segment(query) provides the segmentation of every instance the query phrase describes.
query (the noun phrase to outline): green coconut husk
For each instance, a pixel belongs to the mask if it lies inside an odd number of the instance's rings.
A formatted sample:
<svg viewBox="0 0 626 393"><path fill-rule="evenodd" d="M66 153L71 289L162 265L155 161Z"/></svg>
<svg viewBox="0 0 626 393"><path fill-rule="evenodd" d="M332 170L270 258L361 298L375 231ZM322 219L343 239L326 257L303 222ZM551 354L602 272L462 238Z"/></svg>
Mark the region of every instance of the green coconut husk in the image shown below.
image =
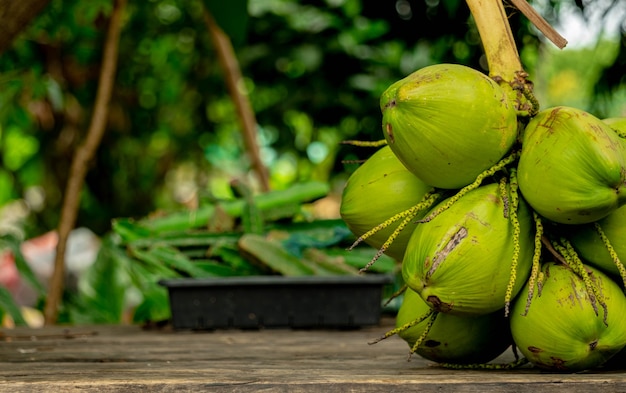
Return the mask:
<svg viewBox="0 0 626 393"><path fill-rule="evenodd" d="M599 289L607 308L598 314L594 306L594 294L590 295L582 278L565 265L550 262L543 265L541 287L536 288L530 309L526 313L526 298L520 297L514 303L510 320L513 337L518 349L533 365L546 370L561 372L574 372L598 368L626 346L626 298L618 285L608 276L593 267L586 266L589 277Z"/></svg>
<svg viewBox="0 0 626 393"><path fill-rule="evenodd" d="M576 225L568 232L568 238L582 259L588 263L615 277L620 277L626 286L626 269L623 264L626 260L626 206L622 206L604 218L594 223L583 225Z"/></svg>
<svg viewBox="0 0 626 393"><path fill-rule="evenodd" d="M626 138L626 117L612 117L614 118L609 118L603 119L603 122L609 125L620 137L625 138Z"/></svg>
<svg viewBox="0 0 626 393"><path fill-rule="evenodd" d="M435 310L456 315L484 315L505 308L510 300L518 293L529 276L533 262L534 238L534 223L531 212L521 199L517 208L511 209L512 202L517 199L508 184L504 187L492 182L469 192L429 222L417 226L409 241L402 266L402 272L405 283L422 297ZM448 202L444 200L432 209Z"/></svg>
<svg viewBox="0 0 626 393"><path fill-rule="evenodd" d="M453 64L438 64L422 68L390 86L382 95L380 102L383 118L383 131L389 146L409 170L426 183L437 188L454 189L463 187L474 181L479 174L491 167L509 152L517 139L517 120L515 107L509 102L506 92L494 81L480 72L465 66Z"/></svg>
<svg viewBox="0 0 626 393"><path fill-rule="evenodd" d="M542 111L530 121L524 131L518 169L520 189L525 199L539 214L555 222L565 224L580 224L593 222L605 217L626 202L626 142L618 136L610 126L588 113L578 109L560 106Z"/></svg>
<svg viewBox="0 0 626 393"><path fill-rule="evenodd" d="M443 313L439 313L426 335L423 335L428 324L428 319L397 333L411 349L415 348L415 353L429 360L440 363L468 364L489 362L504 352L512 342L508 319L504 317L504 313L500 310L494 313L473 317L462 317ZM430 310L429 306L415 291L407 290L404 294L403 300L396 319L396 327L401 327L420 317ZM418 340L422 341L415 347Z"/></svg>
<svg viewBox="0 0 626 393"><path fill-rule="evenodd" d="M340 207L340 213L348 228L358 237L362 236L399 213L405 212L419 204L427 194L434 191L433 187L426 184L415 176L404 167L388 146L384 146L377 151L352 173L347 181L343 191ZM421 218L427 210L430 205L425 205L423 210L414 209L406 213L406 216L389 223L364 239L366 243L379 250L407 216L409 221ZM384 252L398 261L402 260L408 240L415 226L405 222L404 227Z"/></svg>

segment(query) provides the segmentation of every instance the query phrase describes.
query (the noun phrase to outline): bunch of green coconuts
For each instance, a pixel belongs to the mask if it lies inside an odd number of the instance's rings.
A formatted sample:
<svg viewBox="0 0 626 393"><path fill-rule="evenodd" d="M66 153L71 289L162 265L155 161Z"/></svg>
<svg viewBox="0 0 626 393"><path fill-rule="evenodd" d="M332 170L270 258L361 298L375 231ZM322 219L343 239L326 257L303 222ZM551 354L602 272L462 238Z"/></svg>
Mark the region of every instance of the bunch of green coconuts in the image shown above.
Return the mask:
<svg viewBox="0 0 626 393"><path fill-rule="evenodd" d="M626 358L626 298L624 294L626 250L626 204L626 118L601 120L582 110L561 106L535 111L529 116L521 116L500 84L479 71L459 64L437 64L420 69L389 87L381 96L382 129L386 142L350 175L343 192L340 212L349 229L362 241L379 250L375 259L384 253L400 261L405 289L395 328L384 337L397 334L409 344L411 352L443 365L464 367L486 365L512 346L519 360L512 365L527 363L546 370L568 372L595 369Z"/></svg>

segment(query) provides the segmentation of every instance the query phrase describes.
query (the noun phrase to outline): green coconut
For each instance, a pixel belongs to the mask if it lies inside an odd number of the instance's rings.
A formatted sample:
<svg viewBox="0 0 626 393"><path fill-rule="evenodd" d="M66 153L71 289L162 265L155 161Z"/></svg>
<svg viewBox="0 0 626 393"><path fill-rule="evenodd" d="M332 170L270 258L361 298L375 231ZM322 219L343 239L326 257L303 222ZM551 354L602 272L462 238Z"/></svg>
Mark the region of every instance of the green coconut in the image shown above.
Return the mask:
<svg viewBox="0 0 626 393"><path fill-rule="evenodd" d="M513 338L520 352L535 366L552 371L573 372L596 368L603 364L626 346L626 298L619 286L600 270L587 266L592 281L598 285L606 303L607 315L597 303L597 315L582 279L565 266L551 262L545 264L542 268L544 279L540 288L536 285L528 313L524 315L526 307L526 296L520 296L514 304L510 321Z"/></svg>
<svg viewBox="0 0 626 393"><path fill-rule="evenodd" d="M453 64L438 64L422 68L390 86L382 95L380 102L383 118L383 129L385 137L390 147L407 168L426 183L438 188L451 189L460 188L473 182L478 175L495 164L509 152L517 137L517 123L516 112L503 89L489 77L469 67Z"/></svg>
<svg viewBox="0 0 626 393"><path fill-rule="evenodd" d="M614 118L609 118L603 119L603 122L607 124L612 128L620 133L626 133L626 117L612 117Z"/></svg>
<svg viewBox="0 0 626 393"><path fill-rule="evenodd" d="M522 150L518 166L519 187L524 197L534 210L548 219L558 223L569 224L580 224L593 222L605 217L626 202L626 144L610 126L587 112L577 109L561 106L542 111L530 121L524 131L522 142Z"/></svg>
<svg viewBox="0 0 626 393"><path fill-rule="evenodd" d="M415 352L426 359L440 363L468 364L489 362L504 352L512 342L508 319L504 317L504 313L500 310L494 313L473 317L462 317L443 313L439 313L422 343L416 348ZM396 318L396 326L400 327L419 318L427 313L431 308L417 293L409 289L404 293L403 300ZM426 320L398 333L411 349L424 332L428 321Z"/></svg>
<svg viewBox="0 0 626 393"><path fill-rule="evenodd" d="M595 227L595 224L575 225L570 232L569 230L568 238L582 259L606 273L615 276L620 276L620 271L609 251ZM619 260L622 265L626 262L626 206L622 206L607 216L597 222L610 244Z"/></svg>
<svg viewBox="0 0 626 393"><path fill-rule="evenodd" d="M347 226L357 237L362 235L396 214L401 212L418 204L427 193L433 189L415 176L404 167L387 145L378 150L350 175L343 190L340 207L340 214ZM415 225L407 225L384 253L401 262L409 238ZM397 222L367 238L364 242L379 250L398 225ZM421 218L423 214L418 213L415 219Z"/></svg>
<svg viewBox="0 0 626 393"><path fill-rule="evenodd" d="M511 196L508 185L504 201L498 184L487 184L469 192L429 222L418 225L413 232L407 246L402 266L402 274L407 286L419 293L430 306L439 311L459 315L482 315L494 312L506 306L507 291L511 298L517 294L530 274L534 247L534 224L531 212L521 199L517 213L520 232L516 266L514 266L514 228L509 216ZM514 286L509 289L509 283L512 272L516 277ZM439 203L444 205L448 200Z"/></svg>

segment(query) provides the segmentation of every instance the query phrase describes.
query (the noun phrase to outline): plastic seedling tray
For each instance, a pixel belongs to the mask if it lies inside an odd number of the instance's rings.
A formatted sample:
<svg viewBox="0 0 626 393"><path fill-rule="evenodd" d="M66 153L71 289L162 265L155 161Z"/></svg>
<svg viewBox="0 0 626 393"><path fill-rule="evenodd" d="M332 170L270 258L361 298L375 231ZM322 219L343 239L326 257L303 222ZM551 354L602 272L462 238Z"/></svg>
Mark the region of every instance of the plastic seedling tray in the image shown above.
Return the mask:
<svg viewBox="0 0 626 393"><path fill-rule="evenodd" d="M174 329L260 328L267 327L315 328L354 328L379 324L382 305L382 292L384 285L393 282L393 276L372 274L361 276L316 276L296 277L274 276L253 276L241 277L174 279L163 280L159 282L168 289Z"/></svg>

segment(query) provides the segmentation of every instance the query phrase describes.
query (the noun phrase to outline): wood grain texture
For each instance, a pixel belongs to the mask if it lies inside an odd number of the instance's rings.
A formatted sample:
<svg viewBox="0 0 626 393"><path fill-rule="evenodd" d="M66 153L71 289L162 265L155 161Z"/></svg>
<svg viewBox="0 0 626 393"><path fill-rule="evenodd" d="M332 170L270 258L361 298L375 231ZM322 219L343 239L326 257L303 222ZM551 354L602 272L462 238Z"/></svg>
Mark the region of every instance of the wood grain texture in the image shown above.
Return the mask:
<svg viewBox="0 0 626 393"><path fill-rule="evenodd" d="M65 330L61 327L3 330L0 339L0 392L80 391L107 392L119 391L132 392L208 391L215 392L377 392L413 391L430 392L489 392L504 391L527 392L587 392L602 388L603 392L626 391L626 374L621 370L607 370L573 374L549 374L528 366L507 371L447 370L416 356L407 361L408 346L396 336L374 345L367 344L390 328L388 321L384 326L349 331L272 329L256 330L222 330L210 332L147 330L132 326L74 327ZM508 351L496 360L502 362L513 360L512 351Z"/></svg>

